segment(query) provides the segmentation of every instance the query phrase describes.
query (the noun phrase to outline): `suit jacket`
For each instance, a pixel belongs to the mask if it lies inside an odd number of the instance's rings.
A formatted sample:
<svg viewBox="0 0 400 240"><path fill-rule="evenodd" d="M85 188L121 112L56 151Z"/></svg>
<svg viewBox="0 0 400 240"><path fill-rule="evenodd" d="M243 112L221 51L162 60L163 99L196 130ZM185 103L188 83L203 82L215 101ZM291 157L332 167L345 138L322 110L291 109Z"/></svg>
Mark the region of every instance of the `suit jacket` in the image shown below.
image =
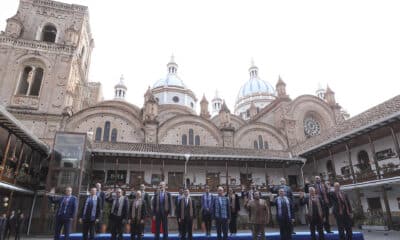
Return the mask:
<svg viewBox="0 0 400 240"><path fill-rule="evenodd" d="M140 216L141 214L140 220L144 220L147 215L147 213L146 204L144 200L142 198L141 207L141 211ZM135 211L136 211L135 217L136 216L138 216L138 209L136 209L135 204L134 206L135 202L135 201L134 199L130 205L129 214L129 219L133 220L132 217L132 212Z"/></svg>
<svg viewBox="0 0 400 240"><path fill-rule="evenodd" d="M151 212L151 199L149 193L145 192L143 193L142 191L142 198L145 204L146 208L146 214L150 214Z"/></svg>
<svg viewBox="0 0 400 240"><path fill-rule="evenodd" d="M16 219L16 231L20 233L23 229L25 222L25 218L21 218L19 215Z"/></svg>
<svg viewBox="0 0 400 240"><path fill-rule="evenodd" d="M213 198L213 205L212 209L213 209L212 215L214 219L230 219L231 215L229 199L227 197L223 196L221 200L222 203L220 207L219 198L219 196L217 196ZM221 217L219 211L220 209L221 206L221 215L222 215Z"/></svg>
<svg viewBox="0 0 400 240"><path fill-rule="evenodd" d="M112 210L112 206L115 200L116 202L117 198L112 196L111 195L107 198L106 199L107 202L111 204L110 211L110 215L108 216L118 217L122 219L127 219L129 210L129 203L127 197L123 196L120 197L124 198L122 207L121 216L117 216L113 214Z"/></svg>
<svg viewBox="0 0 400 240"><path fill-rule="evenodd" d="M254 224L267 224L267 221L268 223L270 217L270 213L269 206L267 201L263 199L259 199L258 202L254 199L255 200L251 200L245 204L245 208L249 211L249 223Z"/></svg>
<svg viewBox="0 0 400 240"><path fill-rule="evenodd" d="M160 197L160 191L156 192L154 196L152 205L153 207L153 215L155 216L158 214L164 214L169 215L171 212L172 208L171 199L171 195L169 192L165 191L165 193L167 197L166 201L167 201L168 210L165 210L163 204L162 206L161 201L159 201L161 206L157 206L157 199L161 198ZM157 213L157 208L160 211L158 212ZM162 210L164 210L164 212L159 212Z"/></svg>
<svg viewBox="0 0 400 240"><path fill-rule="evenodd" d="M202 212L203 216L206 215L212 214L213 200L214 197L210 192L209 195L210 200L208 208L209 209L207 212L207 197L206 193L203 193L202 197L201 198L201 204Z"/></svg>
<svg viewBox="0 0 400 240"><path fill-rule="evenodd" d="M300 205L307 205L308 210L309 211L305 214L310 218L314 217L309 214L310 212L309 200L310 200L309 196L302 198L300 198ZM320 204L322 213L320 214L322 214L322 218L326 217L325 216L323 208L323 205L324 207L322 199L319 197L317 197L318 200ZM324 219L320 219L321 221Z"/></svg>
<svg viewBox="0 0 400 240"><path fill-rule="evenodd" d="M278 197L272 202L271 203L272 206L276 206L277 210L276 211L276 217L278 221L279 222L280 222L286 219L283 219L279 214L278 207L279 209L278 201L279 197ZM294 211L293 204L292 200L288 198L289 203L288 207L289 209L288 213L290 212L291 219L295 219L295 215Z"/></svg>
<svg viewBox="0 0 400 240"><path fill-rule="evenodd" d="M4 231L7 225L7 217L5 218L1 218L0 216L0 235L2 231Z"/></svg>
<svg viewBox="0 0 400 240"><path fill-rule="evenodd" d="M332 207L333 215L334 213L335 217L339 216L340 211L340 207L339 206L340 202L338 198L336 193L334 192L330 192L329 197L330 195L330 200ZM346 202L349 209L349 212L352 213L352 208L349 200L347 194L341 191L342 195L344 198L345 202ZM346 213L345 206L342 206L343 212L344 213Z"/></svg>
<svg viewBox="0 0 400 240"><path fill-rule="evenodd" d="M179 213L180 212L178 208L180 203L180 201L183 197L183 193L182 195L178 195L175 200L175 215L178 219L179 217L178 215Z"/></svg>
<svg viewBox="0 0 400 240"><path fill-rule="evenodd" d="M16 221L17 215L13 215L12 217L10 216L7 217L6 226L6 228L11 230L14 231L16 227Z"/></svg>
<svg viewBox="0 0 400 240"><path fill-rule="evenodd" d="M234 196L235 194L235 206L232 205L233 202L231 198L233 196L229 196L229 194L225 195L229 198L230 201L231 213L233 216L234 214L237 215L237 214L240 210L240 198L235 192Z"/></svg>
<svg viewBox="0 0 400 240"><path fill-rule="evenodd" d="M176 215L178 219L181 219L182 204L183 202L184 219L189 218L190 218L190 207L189 203L187 206L185 203L185 199L186 198L182 197L179 202L177 206L177 214L179 215ZM192 211L192 219L196 218L195 202L191 197Z"/></svg>
<svg viewBox="0 0 400 240"><path fill-rule="evenodd" d="M105 201L106 197L105 192L101 191L97 193L97 195L100 199L101 197L101 210L103 210L105 203Z"/></svg>
<svg viewBox="0 0 400 240"><path fill-rule="evenodd" d="M314 187L316 192L318 196L322 199L323 207L328 207L330 206L329 197L329 190L326 186L326 185L321 182L320 184L321 188L324 192L321 192L319 187L316 183L310 186Z"/></svg>
<svg viewBox="0 0 400 240"><path fill-rule="evenodd" d="M59 205L56 215L58 217L66 219L70 219L74 218L77 211L77 208L78 204L77 199L75 196L71 195L68 201L65 200L68 199L68 196L49 196L50 203L51 202Z"/></svg>
<svg viewBox="0 0 400 240"><path fill-rule="evenodd" d="M103 201L101 197L98 197L97 200L96 208L95 219L101 219L102 214L101 212L103 208L102 204L102 200ZM85 207L85 206L87 199L91 197L90 194L86 199L84 203L83 204L80 215L80 219L81 217L83 221L91 221L91 219L87 219L86 217L86 213L84 213ZM87 210L88 212L88 209Z"/></svg>

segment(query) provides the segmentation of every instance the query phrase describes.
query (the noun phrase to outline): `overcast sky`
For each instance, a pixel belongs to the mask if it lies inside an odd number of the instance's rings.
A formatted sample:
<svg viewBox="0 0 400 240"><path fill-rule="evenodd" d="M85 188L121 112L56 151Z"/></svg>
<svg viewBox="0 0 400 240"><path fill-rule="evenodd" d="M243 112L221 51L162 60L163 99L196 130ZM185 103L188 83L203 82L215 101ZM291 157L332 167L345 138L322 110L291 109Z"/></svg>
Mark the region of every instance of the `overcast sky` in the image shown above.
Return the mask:
<svg viewBox="0 0 400 240"><path fill-rule="evenodd" d="M232 111L239 88L249 79L248 70L252 57L259 68L259 76L275 86L280 74L287 85L287 92L293 98L303 94L314 94L320 82L324 87L328 84L335 91L337 100L352 116L400 93L400 1L367 0L351 1L324 1L320 0L312 1L259 1L207 0L195 1L149 0L143 1L121 0L64 0L64 2L81 4L89 7L92 31L95 44L90 71L90 80L102 82L104 98L110 100L113 96L113 86L118 82L120 75L124 74L128 90L128 101L141 107L143 103L143 95L147 87L166 75L166 66L172 52L179 66L178 74L200 100L204 92L209 100L214 96L214 91L218 89ZM0 0L0 29L4 30L7 18L15 14L19 0Z"/></svg>

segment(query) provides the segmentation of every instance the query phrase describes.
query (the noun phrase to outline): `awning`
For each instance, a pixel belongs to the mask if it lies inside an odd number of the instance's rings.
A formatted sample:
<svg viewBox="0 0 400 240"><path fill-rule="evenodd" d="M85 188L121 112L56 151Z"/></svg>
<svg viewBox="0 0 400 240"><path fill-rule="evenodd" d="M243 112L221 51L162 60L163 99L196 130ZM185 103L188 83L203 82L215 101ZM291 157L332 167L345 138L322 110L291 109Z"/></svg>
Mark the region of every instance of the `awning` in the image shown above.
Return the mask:
<svg viewBox="0 0 400 240"><path fill-rule="evenodd" d="M50 149L48 145L43 142L29 130L17 119L2 106L0 104L0 125L5 127L6 128L27 144L32 148L39 151L47 156L50 154Z"/></svg>
<svg viewBox="0 0 400 240"><path fill-rule="evenodd" d="M4 182L1 182L0 180L0 188L4 188L9 190L18 192L23 193L29 194L33 195L34 193L34 191L24 188L20 187Z"/></svg>

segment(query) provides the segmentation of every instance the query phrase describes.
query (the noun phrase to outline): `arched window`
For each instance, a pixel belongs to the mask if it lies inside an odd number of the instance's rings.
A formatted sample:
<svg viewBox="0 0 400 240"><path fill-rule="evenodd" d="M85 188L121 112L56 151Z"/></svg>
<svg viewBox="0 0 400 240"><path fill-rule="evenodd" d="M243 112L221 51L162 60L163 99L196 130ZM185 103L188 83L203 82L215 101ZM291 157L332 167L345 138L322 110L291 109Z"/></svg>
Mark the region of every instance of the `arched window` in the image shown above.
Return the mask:
<svg viewBox="0 0 400 240"><path fill-rule="evenodd" d="M258 149L258 141L255 140L254 143L254 149Z"/></svg>
<svg viewBox="0 0 400 240"><path fill-rule="evenodd" d="M261 135L259 135L258 138L258 145L259 149L263 149L264 147L263 143L263 139Z"/></svg>
<svg viewBox="0 0 400 240"><path fill-rule="evenodd" d="M196 135L195 138L195 145L198 146L200 145L200 139L199 135Z"/></svg>
<svg viewBox="0 0 400 240"><path fill-rule="evenodd" d="M43 68L39 67L31 66L25 66L22 72L17 91L17 94L21 95L34 96L39 96L40 92L40 90L43 78Z"/></svg>
<svg viewBox="0 0 400 240"><path fill-rule="evenodd" d="M104 142L108 142L109 141L110 129L110 123L111 122L107 121L106 120L104 129L103 140Z"/></svg>
<svg viewBox="0 0 400 240"><path fill-rule="evenodd" d="M184 134L182 136L182 145L187 145L187 136L188 135Z"/></svg>
<svg viewBox="0 0 400 240"><path fill-rule="evenodd" d="M189 129L189 145L194 145L194 133L193 129Z"/></svg>
<svg viewBox="0 0 400 240"><path fill-rule="evenodd" d="M111 142L115 142L113 143L117 142L117 129L115 128L113 128L111 132Z"/></svg>
<svg viewBox="0 0 400 240"><path fill-rule="evenodd" d="M366 170L371 168L371 166L369 162L369 157L368 153L364 150L362 150L358 153L357 158L358 156L358 166L360 170Z"/></svg>
<svg viewBox="0 0 400 240"><path fill-rule="evenodd" d="M95 137L95 141L101 141L102 128L98 127L97 126Z"/></svg>
<svg viewBox="0 0 400 240"><path fill-rule="evenodd" d="M42 32L42 36L41 40L46 42L50 42L54 43L56 39L57 34L57 30L55 26L50 24L49 24L44 27Z"/></svg>

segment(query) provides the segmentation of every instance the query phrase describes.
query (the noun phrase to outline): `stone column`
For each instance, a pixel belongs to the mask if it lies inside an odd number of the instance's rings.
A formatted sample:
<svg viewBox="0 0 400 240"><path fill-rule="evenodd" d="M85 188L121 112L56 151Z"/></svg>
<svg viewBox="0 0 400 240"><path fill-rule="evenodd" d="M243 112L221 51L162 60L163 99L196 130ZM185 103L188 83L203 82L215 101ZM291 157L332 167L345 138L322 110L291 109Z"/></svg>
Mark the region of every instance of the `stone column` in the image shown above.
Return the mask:
<svg viewBox="0 0 400 240"><path fill-rule="evenodd" d="M386 188L385 190L385 186L381 186L382 194L384 202L387 218L387 220L388 228L391 229L393 228L393 224L391 212L389 203Z"/></svg>

